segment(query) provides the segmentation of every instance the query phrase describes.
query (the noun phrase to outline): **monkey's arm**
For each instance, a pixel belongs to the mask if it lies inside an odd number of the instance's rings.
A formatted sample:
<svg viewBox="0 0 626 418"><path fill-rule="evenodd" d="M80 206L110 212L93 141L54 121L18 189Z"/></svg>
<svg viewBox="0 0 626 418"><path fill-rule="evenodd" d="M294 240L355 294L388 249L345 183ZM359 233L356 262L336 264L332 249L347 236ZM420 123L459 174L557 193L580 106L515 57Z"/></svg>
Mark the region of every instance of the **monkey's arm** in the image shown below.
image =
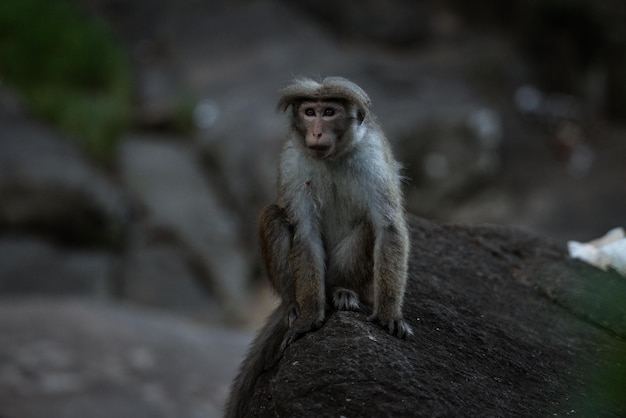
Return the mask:
<svg viewBox="0 0 626 418"><path fill-rule="evenodd" d="M303 211L308 214L306 206L302 204L296 208L293 204L284 209L277 204L272 204L263 209L259 218L259 233L264 264L268 279L286 307L286 319L289 325L289 332L284 335L283 349L300 335L320 326L324 318L324 294L323 268L324 256L321 238L310 216L298 219L297 215Z"/></svg>
<svg viewBox="0 0 626 418"><path fill-rule="evenodd" d="M402 307L406 280L409 243L405 225L402 221L377 229L374 252L374 300L373 313L369 320L377 322L387 329L389 333L402 338L406 338L413 334L411 327L402 318Z"/></svg>
<svg viewBox="0 0 626 418"><path fill-rule="evenodd" d="M318 328L322 325L325 314L324 258L324 252L321 237L316 228L312 228L308 221L303 224L296 224L289 259L295 287L295 299L296 305L295 319L284 341L284 346L289 344L305 333Z"/></svg>
<svg viewBox="0 0 626 418"><path fill-rule="evenodd" d="M325 309L325 294L324 277L325 253L321 233L319 220L313 187L309 179L309 174L302 170L302 156L289 142L283 151L279 170L278 193L277 205L282 208L286 221L290 226L289 239L288 274L283 276L289 283L283 286L293 289L291 300L287 300L294 308L291 316L292 320L290 329L284 341L283 346L288 345L303 334L320 327L324 319Z"/></svg>
<svg viewBox="0 0 626 418"><path fill-rule="evenodd" d="M395 169L396 174L388 178L377 190L382 191L378 197L376 211L372 215L375 230L374 255L374 290L373 313L369 319L382 324L391 334L402 338L406 338L413 334L411 327L403 320L402 309L407 277L409 252L410 246L408 227L404 210L402 206L402 195L400 189L400 177Z"/></svg>

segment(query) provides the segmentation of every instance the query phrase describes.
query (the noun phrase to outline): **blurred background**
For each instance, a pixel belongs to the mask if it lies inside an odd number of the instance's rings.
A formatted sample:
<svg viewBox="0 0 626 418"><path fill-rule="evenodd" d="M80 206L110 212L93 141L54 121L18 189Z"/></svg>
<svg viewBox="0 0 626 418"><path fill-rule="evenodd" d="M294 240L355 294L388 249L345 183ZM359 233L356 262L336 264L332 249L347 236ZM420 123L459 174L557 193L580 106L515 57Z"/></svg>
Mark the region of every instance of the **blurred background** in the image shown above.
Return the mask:
<svg viewBox="0 0 626 418"><path fill-rule="evenodd" d="M444 222L506 224L559 240L590 240L626 222L626 5L620 0L418 0L316 1L244 0L3 0L0 4L0 417L218 417L228 386L252 335L276 302L261 277L256 240L256 216L262 206L273 200L277 161L287 117L276 112L277 91L297 75L341 75L352 79L370 94L375 112L405 169L407 208L412 214Z"/></svg>

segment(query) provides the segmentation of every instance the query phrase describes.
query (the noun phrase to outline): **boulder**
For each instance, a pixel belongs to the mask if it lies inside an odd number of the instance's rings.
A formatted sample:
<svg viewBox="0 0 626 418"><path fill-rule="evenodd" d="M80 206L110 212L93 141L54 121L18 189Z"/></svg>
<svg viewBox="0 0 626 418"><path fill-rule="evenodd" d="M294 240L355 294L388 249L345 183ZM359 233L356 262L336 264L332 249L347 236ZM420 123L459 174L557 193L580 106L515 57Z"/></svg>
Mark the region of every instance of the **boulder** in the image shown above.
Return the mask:
<svg viewBox="0 0 626 418"><path fill-rule="evenodd" d="M221 416L222 404L239 359L250 339L247 333L203 326L169 314L126 304L98 302L90 299L5 298L0 301L0 416L31 418L57 417L74 418L93 417L139 418L198 417L217 418Z"/></svg>
<svg viewBox="0 0 626 418"><path fill-rule="evenodd" d="M440 225L412 217L411 221L412 251L404 314L416 334L409 340L400 340L389 335L377 325L366 322L366 314L351 312L332 312L321 329L305 335L288 347L276 365L259 376L253 395L247 403L249 417L291 416L310 417L412 416L417 417L450 416L540 416L576 414L582 416L624 416L626 409L623 394L626 389L626 342L626 279L613 272L606 273L567 257L564 245L514 229L495 226Z"/></svg>
<svg viewBox="0 0 626 418"><path fill-rule="evenodd" d="M11 99L10 94L0 89L0 233L22 234L36 233L62 245L119 249L122 245L129 216L129 209L123 195L99 167L94 167L75 145L58 132L33 119L22 110L16 98Z"/></svg>
<svg viewBox="0 0 626 418"><path fill-rule="evenodd" d="M423 43L439 31L441 17L434 13L435 6L429 2L418 2L407 0L393 0L385 2L368 2L356 7L348 0L339 0L334 2L332 9L322 2L310 0L306 0L291 4L315 16L325 25L344 38L354 41L372 41L393 48L408 47L418 43ZM452 26L452 22L445 26Z"/></svg>
<svg viewBox="0 0 626 418"><path fill-rule="evenodd" d="M160 242L150 239L150 233L137 232L132 235L137 235L145 239L136 238L131 240L128 247L128 252L124 260L124 267L118 291L122 299L193 315L197 314L219 316L223 313L214 299L201 285L201 280L193 268L193 263L187 251L174 243Z"/></svg>
<svg viewBox="0 0 626 418"><path fill-rule="evenodd" d="M130 218L130 208L123 194L102 168L91 163L74 143L57 131L33 119L24 108L16 95L4 88L0 88L0 293L39 294L77 294L101 297L108 295L113 288Z"/></svg>
<svg viewBox="0 0 626 418"><path fill-rule="evenodd" d="M10 238L0 238L0 294L77 295L91 296L103 299L112 293L120 265L119 256L100 250L78 250L59 247L40 239L32 237L14 237Z"/></svg>
<svg viewBox="0 0 626 418"><path fill-rule="evenodd" d="M143 286L139 282L145 282L144 288L168 282L177 287L180 294L191 294L188 277L196 277L199 284L215 292L227 312L238 314L243 310L246 287L249 280L248 257L240 232L239 220L222 201L217 188L205 176L199 156L192 146L164 136L148 135L129 136L121 145L119 160L121 178L129 194L144 208L145 216L140 221L145 230L154 236L141 239L141 228L137 228L139 237L129 244L129 267L125 274L125 290ZM168 242L175 248L181 248L178 256L170 251L160 251ZM165 257L169 258L170 268L163 269ZM161 262L154 259L154 255L160 252ZM156 262L161 268L151 268Z"/></svg>

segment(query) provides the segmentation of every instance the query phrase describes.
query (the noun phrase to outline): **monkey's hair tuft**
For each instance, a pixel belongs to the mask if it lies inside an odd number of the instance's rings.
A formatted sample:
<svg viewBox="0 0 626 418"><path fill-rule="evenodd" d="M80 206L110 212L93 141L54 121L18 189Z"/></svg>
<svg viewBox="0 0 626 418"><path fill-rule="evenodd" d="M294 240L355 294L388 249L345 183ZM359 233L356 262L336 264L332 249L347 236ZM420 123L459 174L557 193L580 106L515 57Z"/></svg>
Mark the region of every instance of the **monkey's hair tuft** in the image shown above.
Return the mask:
<svg viewBox="0 0 626 418"><path fill-rule="evenodd" d="M285 111L291 106L300 101L313 100L342 100L354 104L357 108L361 122L367 116L371 103L370 99L366 92L353 82L344 77L326 77L320 82L308 77L298 77L293 80L292 83L280 91L281 97L277 107L279 111Z"/></svg>

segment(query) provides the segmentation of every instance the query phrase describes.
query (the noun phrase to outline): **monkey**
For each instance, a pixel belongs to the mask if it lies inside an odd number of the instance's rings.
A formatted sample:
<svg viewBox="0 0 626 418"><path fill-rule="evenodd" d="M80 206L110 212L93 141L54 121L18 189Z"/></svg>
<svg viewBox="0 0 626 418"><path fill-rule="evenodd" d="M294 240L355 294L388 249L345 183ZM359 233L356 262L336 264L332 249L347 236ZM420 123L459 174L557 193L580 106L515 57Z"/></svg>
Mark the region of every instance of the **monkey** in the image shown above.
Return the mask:
<svg viewBox="0 0 626 418"><path fill-rule="evenodd" d="M263 267L271 285L281 299L281 303L257 336L232 386L226 410L226 417L241 417L258 376L273 365L289 345L306 333L320 329L331 309L368 312L368 320L382 325L390 334L403 339L410 337L414 333L401 314L408 270L409 236L401 187L402 180L401 167L392 154L391 147L371 110L371 101L366 92L353 82L341 77L327 77L320 81L301 76L282 90L278 104L278 111L286 112L291 109L290 124L279 160L276 201L262 209L259 218L259 237Z"/></svg>

